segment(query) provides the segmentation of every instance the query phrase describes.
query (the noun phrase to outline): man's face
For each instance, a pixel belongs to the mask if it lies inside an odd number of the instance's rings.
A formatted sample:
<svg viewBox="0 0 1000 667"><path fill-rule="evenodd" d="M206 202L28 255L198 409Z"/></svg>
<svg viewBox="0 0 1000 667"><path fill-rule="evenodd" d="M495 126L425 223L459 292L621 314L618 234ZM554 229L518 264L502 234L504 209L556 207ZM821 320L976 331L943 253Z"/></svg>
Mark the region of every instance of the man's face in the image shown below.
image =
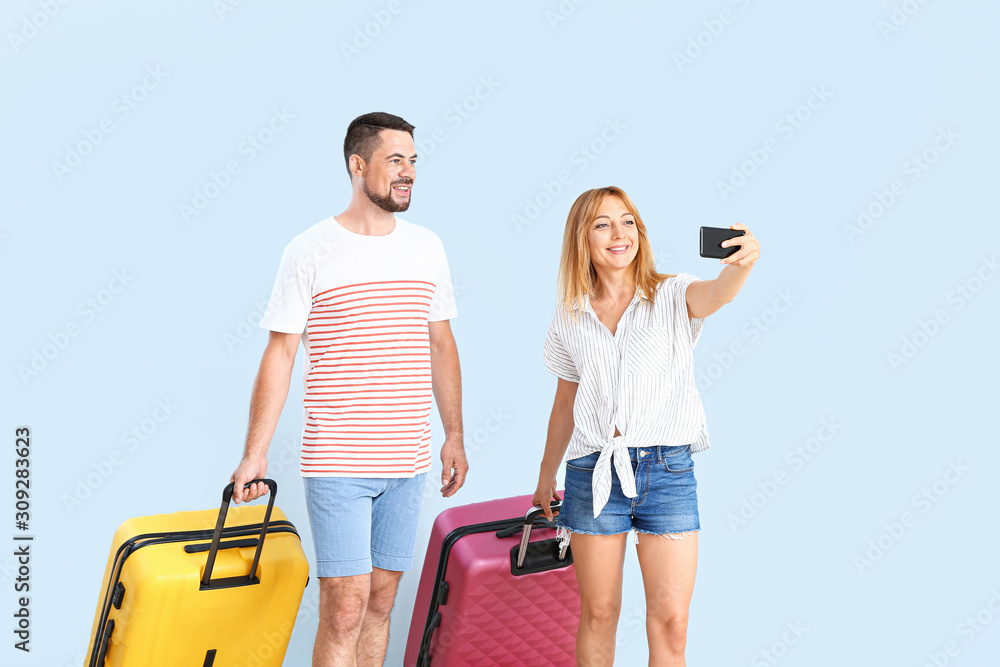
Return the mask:
<svg viewBox="0 0 1000 667"><path fill-rule="evenodd" d="M375 205L390 213L406 211L409 207L411 196L411 188L415 178L415 165L416 155L412 137L405 131L385 129L380 131L380 145L373 153L370 160L364 164L365 168L361 183L362 190Z"/></svg>

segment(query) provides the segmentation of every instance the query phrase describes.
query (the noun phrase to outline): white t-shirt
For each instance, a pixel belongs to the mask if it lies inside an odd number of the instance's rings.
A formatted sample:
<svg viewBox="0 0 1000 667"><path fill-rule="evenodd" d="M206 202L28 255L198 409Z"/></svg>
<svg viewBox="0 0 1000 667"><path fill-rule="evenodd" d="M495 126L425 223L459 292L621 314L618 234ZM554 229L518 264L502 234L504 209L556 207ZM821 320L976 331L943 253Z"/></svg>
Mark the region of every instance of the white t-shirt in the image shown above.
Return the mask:
<svg viewBox="0 0 1000 667"><path fill-rule="evenodd" d="M394 231L380 237L352 233L330 216L293 239L284 250L271 297L260 326L275 332L301 333L305 351L304 382L304 422L300 463L301 476L411 477L431 469L430 420L432 393L428 322L452 319L457 313L447 260L440 238L431 230L396 217Z"/></svg>

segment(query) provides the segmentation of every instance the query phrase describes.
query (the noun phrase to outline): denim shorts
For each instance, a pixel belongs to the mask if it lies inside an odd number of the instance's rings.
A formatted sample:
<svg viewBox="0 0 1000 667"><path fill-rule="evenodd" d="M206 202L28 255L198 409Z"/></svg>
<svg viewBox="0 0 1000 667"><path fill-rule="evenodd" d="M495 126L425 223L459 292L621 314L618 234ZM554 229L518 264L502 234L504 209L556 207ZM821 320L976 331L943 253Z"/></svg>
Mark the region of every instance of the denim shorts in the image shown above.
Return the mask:
<svg viewBox="0 0 1000 667"><path fill-rule="evenodd" d="M316 553L316 577L339 577L367 574L375 567L386 570L405 571L412 567L418 519L427 472L408 478L307 477L303 477L308 515Z"/></svg>
<svg viewBox="0 0 1000 667"><path fill-rule="evenodd" d="M568 533L612 535L631 531L658 535L677 534L700 529L695 476L690 445L628 448L635 477L637 496L631 499L624 495L617 472L612 464L612 486L609 499L597 518L593 516L592 476L600 452L567 461L563 502L557 520L561 536L568 540Z"/></svg>

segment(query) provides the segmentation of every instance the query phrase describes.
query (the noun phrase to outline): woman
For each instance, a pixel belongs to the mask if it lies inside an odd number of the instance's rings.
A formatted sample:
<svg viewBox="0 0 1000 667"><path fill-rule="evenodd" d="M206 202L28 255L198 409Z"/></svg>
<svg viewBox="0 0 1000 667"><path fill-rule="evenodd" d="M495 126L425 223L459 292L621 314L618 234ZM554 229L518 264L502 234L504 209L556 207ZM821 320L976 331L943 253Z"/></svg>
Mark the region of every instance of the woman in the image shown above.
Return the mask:
<svg viewBox="0 0 1000 667"><path fill-rule="evenodd" d="M666 275L657 273L644 223L632 202L621 188L607 187L584 192L572 205L565 229L559 277L559 302L544 345L545 366L559 378L534 502L551 518L550 500L557 500L556 473L568 446L565 495L557 521L563 545L571 539L582 608L576 648L578 665L589 667L612 665L621 596L626 535L634 530L645 592L650 665L684 666L688 610L696 573L699 521L692 453L709 448L705 416L695 383L692 354L705 318L735 297L760 254L758 241L743 224L730 226L746 235L723 243L742 247L727 259L718 279L700 281L690 274Z"/></svg>

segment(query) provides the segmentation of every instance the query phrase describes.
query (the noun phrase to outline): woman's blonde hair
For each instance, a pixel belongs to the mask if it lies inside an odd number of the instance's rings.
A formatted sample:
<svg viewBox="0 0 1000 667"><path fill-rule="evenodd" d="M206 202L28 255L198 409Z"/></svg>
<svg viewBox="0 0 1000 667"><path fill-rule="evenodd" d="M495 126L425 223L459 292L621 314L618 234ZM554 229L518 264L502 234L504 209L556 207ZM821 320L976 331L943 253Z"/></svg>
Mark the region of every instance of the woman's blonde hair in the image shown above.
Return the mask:
<svg viewBox="0 0 1000 667"><path fill-rule="evenodd" d="M591 260L588 238L590 228L606 198L610 196L618 197L635 220L638 233L638 248L636 256L631 264L633 282L650 301L654 301L658 285L674 274L661 274L656 271L654 258L645 226L637 209L629 197L621 188L609 186L589 190L581 194L573 204L568 215L564 233L558 283L558 296L561 303L570 311L582 306L582 298L585 294L593 298L597 285L597 275Z"/></svg>

